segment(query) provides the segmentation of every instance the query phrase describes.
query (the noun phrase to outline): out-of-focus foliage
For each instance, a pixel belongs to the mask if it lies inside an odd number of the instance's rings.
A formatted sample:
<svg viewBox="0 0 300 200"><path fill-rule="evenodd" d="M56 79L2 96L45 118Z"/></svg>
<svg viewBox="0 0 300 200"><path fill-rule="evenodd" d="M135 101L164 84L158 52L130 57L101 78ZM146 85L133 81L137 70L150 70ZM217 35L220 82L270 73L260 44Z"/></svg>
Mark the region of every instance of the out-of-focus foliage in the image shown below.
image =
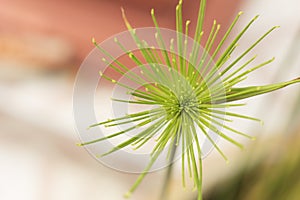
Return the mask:
<svg viewBox="0 0 300 200"><path fill-rule="evenodd" d="M269 144L263 145L264 147L253 147L255 148L259 148L258 153L259 159L254 162L256 153L250 157L243 168L235 176L221 182L213 188L205 195L207 200L251 200L255 199L260 200L284 200L282 199L291 200L298 200L300 196L300 153L300 139L299 128L294 135L289 137L282 137L271 140Z"/></svg>

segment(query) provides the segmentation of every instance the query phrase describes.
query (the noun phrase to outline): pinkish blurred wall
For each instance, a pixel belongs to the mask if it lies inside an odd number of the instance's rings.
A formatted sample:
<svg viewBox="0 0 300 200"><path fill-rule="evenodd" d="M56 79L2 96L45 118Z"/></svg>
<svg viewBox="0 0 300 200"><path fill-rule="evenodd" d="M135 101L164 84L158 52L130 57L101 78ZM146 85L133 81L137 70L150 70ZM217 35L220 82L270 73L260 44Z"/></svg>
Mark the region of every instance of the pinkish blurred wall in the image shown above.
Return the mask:
<svg viewBox="0 0 300 200"><path fill-rule="evenodd" d="M45 67L57 68L72 60L78 65L92 49L91 37L95 37L100 42L113 35L122 31L126 30L121 14L120 7L124 8L129 19L135 27L140 27L153 26L150 14L150 9L154 7L160 26L168 28L174 28L175 22L175 8L177 0L144 1L136 0L90 0L86 1L80 0L53 1L43 0L0 0L0 37L5 43L0 44L1 53L10 56L14 56L14 50L18 54L25 53L25 61L23 56L17 55L18 58L26 62L26 57L34 57L39 50L48 47L40 44L41 40L36 41L36 38L45 38L45 43L58 42L58 58L52 59L47 57L47 50L44 55L37 56L37 60L44 60L49 63ZM205 26L210 28L214 16L224 27L226 27L231 18L236 14L237 0L212 0L208 1L207 10L208 14L206 19ZM199 0L189 0L183 2L184 18L192 20L191 28L193 29L196 23L196 19ZM221 32L220 37L225 30L225 28ZM6 53L3 48L10 51ZM31 50L35 48L38 50Z"/></svg>

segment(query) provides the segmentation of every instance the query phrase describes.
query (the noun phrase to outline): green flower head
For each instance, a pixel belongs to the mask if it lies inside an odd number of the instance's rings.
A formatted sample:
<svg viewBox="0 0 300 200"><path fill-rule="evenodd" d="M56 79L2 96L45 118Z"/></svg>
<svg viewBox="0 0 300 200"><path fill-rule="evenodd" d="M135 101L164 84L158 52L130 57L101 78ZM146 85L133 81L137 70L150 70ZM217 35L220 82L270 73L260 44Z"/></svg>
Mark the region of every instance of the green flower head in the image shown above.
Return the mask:
<svg viewBox="0 0 300 200"><path fill-rule="evenodd" d="M201 0L196 29L193 38L188 37L190 21L183 22L182 15L182 1L176 6L176 32L166 37L166 30L159 27L152 8L151 13L155 28L146 30L153 33L156 44L152 44L137 33L140 29L134 29L127 20L123 10L122 11L125 23L137 48L137 51L128 50L122 42L115 38L115 42L138 68L133 69L112 56L107 50L98 45L93 38L93 42L105 56L102 60L113 70L122 76L122 80L116 80L100 71L101 77L126 90L131 99L112 98L113 101L127 104L148 106L149 109L129 114L91 125L91 127L99 126L110 127L124 125L133 125L107 136L91 141L84 142L79 145L86 145L107 140L135 130L134 135L101 156L107 155L131 145L136 149L140 148L155 136L155 143L153 147L149 163L126 195L128 197L136 189L164 149L168 151L167 159L173 160L172 156L180 145L181 153L183 186L186 178L185 169L188 168L188 174L192 179L198 192L198 199L202 199L202 159L204 155L202 147L200 137L206 138L227 162L226 157L209 133L212 132L220 137L241 148L242 144L230 137L223 131L227 131L253 139L253 137L239 131L234 128L224 124L223 121L232 122L228 117L232 117L260 121L259 119L237 113L230 112L225 110L227 108L245 105L234 101L236 101L271 92L292 84L300 82L299 78L286 82L260 86L238 87L237 85L246 79L250 73L271 63L275 58L267 60L259 65L253 66L255 56L242 63L242 59L270 33L278 27L273 27L253 43L236 58L230 58L237 46L240 39L259 16L253 18L236 37L232 37L232 41L227 48L223 47L242 13L238 14L219 43L212 49L221 26L214 21L204 47L199 46L204 33L203 26L206 0ZM109 63L109 59L114 60Z"/></svg>

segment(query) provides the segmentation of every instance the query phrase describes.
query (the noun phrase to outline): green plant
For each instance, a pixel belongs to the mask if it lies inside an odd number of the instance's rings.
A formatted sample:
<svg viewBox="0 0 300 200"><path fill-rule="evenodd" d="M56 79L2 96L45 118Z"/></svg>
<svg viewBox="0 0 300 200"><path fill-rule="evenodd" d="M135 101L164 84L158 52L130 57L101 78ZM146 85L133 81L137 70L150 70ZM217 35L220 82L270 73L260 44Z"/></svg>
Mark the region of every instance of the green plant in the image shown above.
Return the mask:
<svg viewBox="0 0 300 200"><path fill-rule="evenodd" d="M166 42L162 38L158 24L152 8L151 14L156 30L156 37L159 49L149 46L146 41L140 39L128 21L123 10L123 17L126 25L139 49L140 57L134 52L126 50L119 41L115 40L133 62L141 67L140 74L132 73L129 68L116 59L111 63L107 63L111 69L141 86L137 89L133 88L112 78L100 71L100 75L111 82L127 89L131 95L135 97L135 100L114 99L112 100L131 104L153 105L157 107L144 111L130 114L91 125L93 127L102 125L109 127L124 124L137 123L132 127L99 139L82 143L79 145L86 145L113 138L144 126L146 128L101 156L104 156L131 145L138 149L151 139L158 131L162 130L153 149L150 162L126 195L128 198L141 182L162 151L168 148L169 152L167 157L171 161L178 145L181 144L182 150L182 178L184 187L186 176L184 170L187 166L189 174L193 179L195 187L198 192L198 200L202 199L202 153L197 128L203 133L227 162L226 156L209 135L208 130L212 131L242 149L242 144L227 135L218 127L249 138L255 139L250 136L224 124L216 119L230 121L226 116L259 121L261 120L241 114L224 111L225 108L246 105L233 102L273 91L289 85L300 82L300 78L281 83L260 86L238 87L236 85L246 79L250 73L272 62L273 58L249 69L245 69L255 60L255 56L237 67L239 61L243 58L270 33L278 26L273 27L264 34L239 56L232 61L228 60L236 48L239 40L258 17L256 15L233 40L229 46L218 56L224 44L242 13L239 13L209 58L208 52L212 51L212 47L221 25L214 23L202 53L199 45L203 35L203 23L205 12L206 0L201 0L196 30L193 38L195 42L192 46L191 54L187 54L187 47L189 20L183 27L182 12L182 1L176 6L176 38L170 42L170 51L166 51ZM93 38L93 43L98 47L100 51L109 56L108 52L101 48Z"/></svg>

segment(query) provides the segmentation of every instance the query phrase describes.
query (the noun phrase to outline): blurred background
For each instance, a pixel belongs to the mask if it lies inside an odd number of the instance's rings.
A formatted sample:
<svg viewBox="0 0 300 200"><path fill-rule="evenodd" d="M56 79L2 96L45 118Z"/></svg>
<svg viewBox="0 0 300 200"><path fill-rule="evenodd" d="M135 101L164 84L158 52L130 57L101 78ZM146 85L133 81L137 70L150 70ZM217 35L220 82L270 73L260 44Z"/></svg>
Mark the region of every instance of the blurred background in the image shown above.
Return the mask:
<svg viewBox="0 0 300 200"><path fill-rule="evenodd" d="M120 6L124 8L130 22L136 27L152 26L150 8L154 7L161 27L174 28L176 0L156 0L152 1L130 0L75 0L71 1L23 0L0 0L0 197L4 200L13 200L18 199L27 200L110 199L119 200L138 176L117 172L102 165L95 160L82 148L75 145L78 141L72 114L72 95L73 85L77 70L84 59L93 48L90 38L95 37L99 42L126 29L121 16ZM215 151L204 161L204 195L206 199L298 199L300 184L300 156L300 90L298 84L270 94L246 100L247 106L237 111L257 117L265 122L264 126L249 121L238 121L234 124L236 128L257 137L256 141L241 140L246 148L243 152L221 140L220 144L231 161L228 165ZM283 1L275 0L258 1L208 0L205 28L208 32L213 20L217 19L222 28L220 38L238 11L243 10L244 14L234 31L237 33L256 14L262 15L241 41L236 54L240 53L271 27L275 25L281 26L251 53L248 58L258 53L257 62L262 62L276 56L276 61L269 66L254 73L244 84L256 85L289 80L300 76L300 2L296 0ZM131 199L136 200L158 199L163 181L164 171L162 170L148 175ZM183 190L181 184L180 166L176 164L169 192L170 199L195 199L195 195L189 189ZM184 19L192 19L191 29L195 26L199 0L185 0L183 8Z"/></svg>

